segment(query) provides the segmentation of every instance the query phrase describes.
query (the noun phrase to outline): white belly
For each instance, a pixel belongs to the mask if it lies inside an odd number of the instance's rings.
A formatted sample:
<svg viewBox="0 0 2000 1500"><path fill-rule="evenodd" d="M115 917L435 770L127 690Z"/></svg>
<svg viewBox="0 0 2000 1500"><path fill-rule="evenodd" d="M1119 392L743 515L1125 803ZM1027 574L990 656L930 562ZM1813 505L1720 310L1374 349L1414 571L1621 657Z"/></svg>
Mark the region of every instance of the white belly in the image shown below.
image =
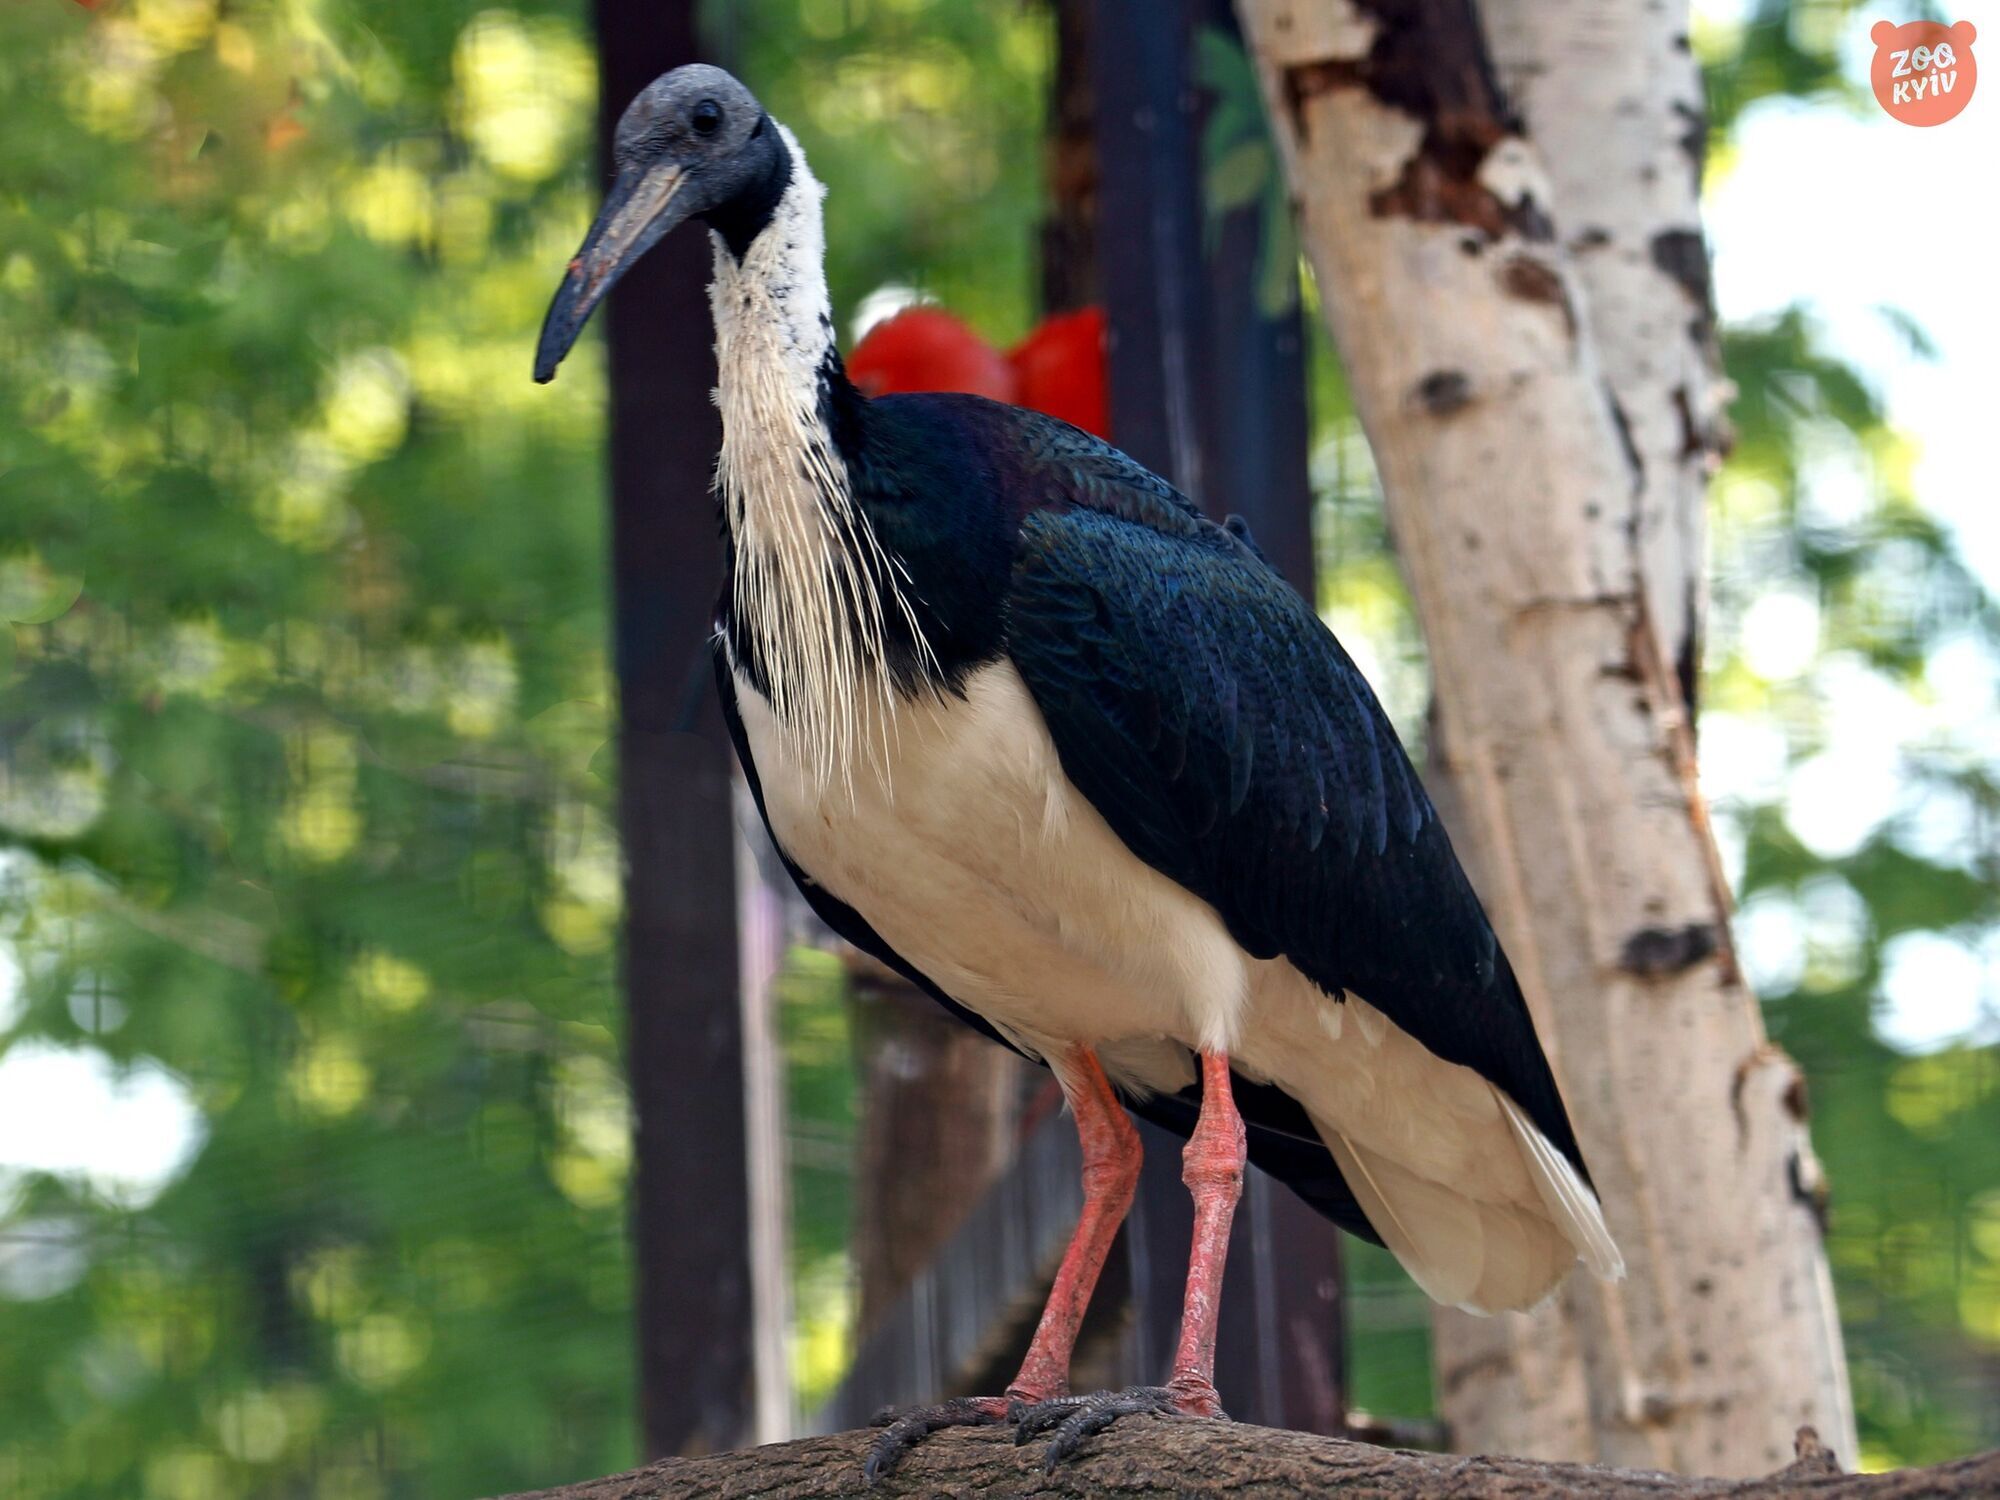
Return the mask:
<svg viewBox="0 0 2000 1500"><path fill-rule="evenodd" d="M895 724L871 759L864 754L847 783L814 784L765 700L738 674L739 705L776 840L813 881L857 910L895 950L958 1000L1037 1053L1056 1059L1071 1044L1098 1046L1108 1068L1162 1088L1191 1078L1183 1048L1233 1046L1253 962L1239 949L1212 908L1135 857L1064 775L1043 718L1011 662L979 668L960 697L900 706Z"/></svg>
<svg viewBox="0 0 2000 1500"><path fill-rule="evenodd" d="M1238 1074L1277 1085L1303 1104L1383 1238L1433 1297L1479 1310L1528 1306L1548 1292L1581 1250L1601 1275L1621 1272L1595 1199L1514 1106L1472 1070L1440 1060L1361 998L1337 1005L1283 960L1257 961L1236 945L1214 909L1136 858L1064 775L1044 721L1014 667L1003 661L973 675L962 698L902 707L892 734L843 781L814 785L765 700L738 675L738 703L777 841L811 879L857 910L893 948L957 1000L1063 1072L1069 1047L1092 1046L1114 1081L1172 1092L1192 1081L1191 1049L1225 1049Z"/></svg>

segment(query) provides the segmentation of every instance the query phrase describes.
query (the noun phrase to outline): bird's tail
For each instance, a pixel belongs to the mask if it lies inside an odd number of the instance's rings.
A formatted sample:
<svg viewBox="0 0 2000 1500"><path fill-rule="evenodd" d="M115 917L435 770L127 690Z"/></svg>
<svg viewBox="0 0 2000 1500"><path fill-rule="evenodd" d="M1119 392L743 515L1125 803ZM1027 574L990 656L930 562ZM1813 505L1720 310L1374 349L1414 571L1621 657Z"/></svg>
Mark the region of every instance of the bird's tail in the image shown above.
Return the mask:
<svg viewBox="0 0 2000 1500"><path fill-rule="evenodd" d="M1446 1184L1426 1177L1314 1115L1314 1123L1375 1230L1420 1287L1436 1301L1481 1314L1530 1308L1552 1293L1578 1258L1602 1279L1622 1277L1623 1260L1609 1233L1597 1197L1572 1166L1502 1091L1489 1085L1532 1189L1532 1198L1480 1196L1476 1185Z"/></svg>

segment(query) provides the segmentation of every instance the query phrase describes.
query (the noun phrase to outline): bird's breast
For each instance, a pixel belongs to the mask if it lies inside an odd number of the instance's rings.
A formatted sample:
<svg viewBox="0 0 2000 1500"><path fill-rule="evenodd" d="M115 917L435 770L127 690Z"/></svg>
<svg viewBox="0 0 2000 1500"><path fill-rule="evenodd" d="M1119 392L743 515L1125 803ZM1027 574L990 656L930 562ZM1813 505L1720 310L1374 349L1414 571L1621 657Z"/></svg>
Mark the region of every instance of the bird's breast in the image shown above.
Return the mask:
<svg viewBox="0 0 2000 1500"><path fill-rule="evenodd" d="M897 701L889 722L869 724L861 739L871 747L831 779L816 776L765 698L737 672L739 706L773 836L809 878L858 911L895 950L957 999L1036 1051L1129 1038L1173 1037L1189 1046L1227 1045L1244 999L1247 961L1211 907L1131 853L1064 773L1043 718L1014 666L1003 658L968 675L960 693Z"/></svg>

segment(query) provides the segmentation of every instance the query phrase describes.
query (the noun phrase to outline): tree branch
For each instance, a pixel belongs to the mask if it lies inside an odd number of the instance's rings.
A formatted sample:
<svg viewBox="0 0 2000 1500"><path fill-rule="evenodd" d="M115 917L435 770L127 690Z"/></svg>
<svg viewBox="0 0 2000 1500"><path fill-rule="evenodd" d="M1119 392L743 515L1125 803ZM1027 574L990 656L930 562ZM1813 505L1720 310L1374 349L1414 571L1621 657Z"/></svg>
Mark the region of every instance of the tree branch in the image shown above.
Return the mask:
<svg viewBox="0 0 2000 1500"><path fill-rule="evenodd" d="M1044 1475L1040 1443L1018 1448L1004 1429L960 1429L938 1432L911 1454L891 1477L871 1490L862 1481L862 1462L875 1433L866 1429L699 1458L672 1458L630 1473L516 1497L508 1500L786 1500L820 1497L890 1500L905 1496L1062 1497L1228 1497L1232 1500L1333 1494L1431 1500L1538 1500L1542 1497L1727 1497L1731 1500L1862 1500L2000 1494L2000 1450L1927 1469L1845 1476L1807 1429L1801 1429L1797 1461L1765 1479L1696 1479L1638 1470L1412 1452L1243 1424L1153 1418L1129 1421L1088 1442L1081 1456Z"/></svg>

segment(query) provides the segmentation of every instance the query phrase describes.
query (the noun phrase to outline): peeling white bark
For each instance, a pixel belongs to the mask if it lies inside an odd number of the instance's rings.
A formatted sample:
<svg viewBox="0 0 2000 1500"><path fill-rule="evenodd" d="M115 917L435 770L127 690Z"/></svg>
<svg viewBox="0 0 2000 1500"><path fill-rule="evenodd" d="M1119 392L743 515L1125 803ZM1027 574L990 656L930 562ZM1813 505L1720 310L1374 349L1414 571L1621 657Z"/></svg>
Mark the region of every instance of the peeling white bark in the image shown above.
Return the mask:
<svg viewBox="0 0 2000 1500"><path fill-rule="evenodd" d="M1662 657L1680 674L1698 657L1704 610L1704 489L1720 443L1725 393L1713 331L1700 220L1699 166L1705 115L1700 73L1688 44L1686 6L1674 2L1639 8L1612 0L1479 0L1499 84L1548 167L1550 197L1561 213L1564 244L1587 301L1597 356L1624 417L1634 472L1630 515L1645 613ZM1530 1318L1480 1324L1446 1309L1436 1318L1435 1349L1443 1412L1461 1443L1503 1451L1557 1454L1588 1453L1589 1401L1573 1356L1577 1328L1567 1305L1559 1302Z"/></svg>
<svg viewBox="0 0 2000 1500"><path fill-rule="evenodd" d="M1441 1334L1440 1386L1461 1447L1718 1474L1761 1473L1784 1461L1797 1426L1812 1423L1851 1461L1853 1420L1810 1184L1816 1179L1795 1067L1769 1043L1728 947L1728 897L1694 779L1693 744L1664 619L1682 618L1698 567L1698 481L1642 489L1613 396L1623 378L1638 399L1685 375L1684 326L1667 361L1610 288L1614 351L1599 352L1588 278L1574 265L1562 186L1575 167L1509 126L1466 0L1360 5L1344 0L1238 0L1263 80L1326 311L1384 482L1394 532L1428 640L1437 693L1433 767L1453 828L1534 1010L1632 1274L1618 1286L1575 1278L1550 1310ZM1634 448L1659 425L1652 409L1625 421ZM1658 521L1633 528L1635 506L1657 509ZM1678 613L1648 607L1656 591L1678 603ZM1662 299L1641 287L1633 304L1657 309Z"/></svg>
<svg viewBox="0 0 2000 1500"><path fill-rule="evenodd" d="M1690 18L1685 0L1478 0L1499 84L1547 166L1551 199L1560 210L1563 241L1589 304L1598 358L1626 417L1637 468L1633 517L1650 620L1668 663L1696 661L1704 603L1705 487L1727 438L1723 411L1730 394L1716 342L1700 213L1699 178L1706 118L1702 77L1689 43Z"/></svg>

